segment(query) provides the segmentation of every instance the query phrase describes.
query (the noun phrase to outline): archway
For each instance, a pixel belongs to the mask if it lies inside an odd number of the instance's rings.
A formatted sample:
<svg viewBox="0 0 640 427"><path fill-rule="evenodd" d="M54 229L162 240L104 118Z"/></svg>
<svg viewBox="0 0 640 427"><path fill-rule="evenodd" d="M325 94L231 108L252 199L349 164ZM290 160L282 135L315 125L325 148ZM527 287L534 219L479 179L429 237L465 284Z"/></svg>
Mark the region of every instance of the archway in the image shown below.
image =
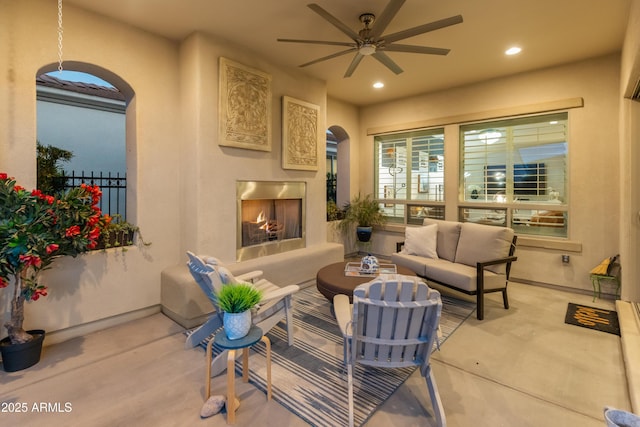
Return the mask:
<svg viewBox="0 0 640 427"><path fill-rule="evenodd" d="M134 188L136 180L135 159L131 155L135 151L135 130L133 126L134 91L124 80L114 73L96 65L79 62L67 61L63 72L58 74L56 64L50 64L41 68L36 76L38 142L45 146L53 146L73 153L72 159L65 166L66 185L75 186L83 182L92 182L102 187L103 193L101 207L104 213L121 215L123 219L133 220L135 216Z"/></svg>
<svg viewBox="0 0 640 427"><path fill-rule="evenodd" d="M350 199L350 181L349 164L350 166L349 146L350 142L348 133L341 126L333 125L328 128L327 137L327 152L329 153L330 146L335 153L336 161L334 167L336 179L336 204L341 207L348 203ZM332 135L332 141L329 140L329 135ZM329 173L329 167L326 172Z"/></svg>

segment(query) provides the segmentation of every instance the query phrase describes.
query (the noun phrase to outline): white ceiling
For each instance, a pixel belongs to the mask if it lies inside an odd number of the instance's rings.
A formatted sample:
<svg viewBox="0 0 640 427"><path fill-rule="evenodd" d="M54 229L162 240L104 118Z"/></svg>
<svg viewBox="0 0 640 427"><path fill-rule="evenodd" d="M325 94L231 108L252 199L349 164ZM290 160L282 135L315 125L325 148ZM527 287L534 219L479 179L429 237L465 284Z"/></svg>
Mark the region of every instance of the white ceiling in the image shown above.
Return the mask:
<svg viewBox="0 0 640 427"><path fill-rule="evenodd" d="M421 93L431 92L530 70L543 68L620 51L626 27L630 0L407 0L384 32L388 34L455 15L463 15L463 23L404 40L400 43L452 49L447 56L389 52L388 55L405 71L397 76L372 57L365 57L351 78L342 78L354 54L345 55L303 68L304 72L326 81L329 95L357 105L368 105ZM357 32L361 27L359 15L368 11L379 16L389 0L108 0L65 0L64 4L71 4L124 22L162 36L178 41L196 31L203 31L245 46L277 64L295 66L346 49L342 47L276 42L277 38L325 40L349 42L349 38L308 7L307 3L316 3ZM506 57L503 52L512 45L519 45L524 51L515 57ZM383 90L374 90L371 85L378 80L386 84Z"/></svg>

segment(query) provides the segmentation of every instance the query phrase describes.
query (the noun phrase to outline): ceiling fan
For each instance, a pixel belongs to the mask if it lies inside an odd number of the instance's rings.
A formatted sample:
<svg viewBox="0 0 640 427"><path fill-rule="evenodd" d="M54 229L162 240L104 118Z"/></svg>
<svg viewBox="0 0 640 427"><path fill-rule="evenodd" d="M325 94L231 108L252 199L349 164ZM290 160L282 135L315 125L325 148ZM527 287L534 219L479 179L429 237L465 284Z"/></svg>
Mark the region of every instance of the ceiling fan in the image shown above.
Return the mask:
<svg viewBox="0 0 640 427"><path fill-rule="evenodd" d="M317 4L308 4L308 7L325 19L353 40L353 42L343 42L278 38L277 41L284 42L344 46L350 48L300 65L300 67L304 67L347 54L352 52L356 53L343 77L350 77L365 56L372 56L396 74L404 72L385 52L400 52L439 55L447 55L450 50L439 48L397 44L395 42L428 32L464 22L461 15L459 15L425 24L387 35L381 35L395 16L406 0L391 0L377 20L375 15L371 13L362 13L359 18L365 27L357 33Z"/></svg>

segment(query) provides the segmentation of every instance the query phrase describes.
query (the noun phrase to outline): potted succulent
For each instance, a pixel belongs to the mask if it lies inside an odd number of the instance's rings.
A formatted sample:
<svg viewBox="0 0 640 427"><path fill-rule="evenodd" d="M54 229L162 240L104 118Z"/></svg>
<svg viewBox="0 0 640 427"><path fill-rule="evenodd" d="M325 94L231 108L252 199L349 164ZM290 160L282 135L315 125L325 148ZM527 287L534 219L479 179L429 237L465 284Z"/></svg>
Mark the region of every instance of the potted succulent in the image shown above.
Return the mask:
<svg viewBox="0 0 640 427"><path fill-rule="evenodd" d="M221 290L217 293L218 305L223 312L223 322L226 335L230 340L239 339L247 335L251 326L251 309L257 305L262 299L262 292L249 284L245 283L233 283L224 285Z"/></svg>
<svg viewBox="0 0 640 427"><path fill-rule="evenodd" d="M378 225L383 225L387 222L378 202L372 199L371 195L362 196L359 194L353 198L349 204L345 205L345 215L340 224L340 228L344 232L350 231L355 224L358 241L367 242L370 240L373 226Z"/></svg>
<svg viewBox="0 0 640 427"><path fill-rule="evenodd" d="M41 272L51 267L53 262L59 257L69 255L74 257L79 254L96 248L101 229L106 222L98 206L101 195L100 189L96 186L83 185L55 196L44 194L39 190L27 191L4 173L0 173L0 288L11 289L11 308L10 319L5 324L9 336L0 341L0 349L3 355L3 365L6 370L19 370L30 366L39 360L39 348L37 358L21 358L27 360L27 366L11 365L5 351L11 350L13 346L27 345L34 340L41 346L45 331L25 331L23 327L24 317L24 305L26 301L36 301L48 293L47 287L39 282Z"/></svg>
<svg viewBox="0 0 640 427"><path fill-rule="evenodd" d="M145 246L149 246L151 242L145 242L140 233L139 227L123 219L120 214L116 214L110 217L105 215L107 219L105 226L101 229L101 233L97 248L106 249L116 247L121 247L124 251L126 246L130 246L134 244L134 237L137 232L140 240Z"/></svg>

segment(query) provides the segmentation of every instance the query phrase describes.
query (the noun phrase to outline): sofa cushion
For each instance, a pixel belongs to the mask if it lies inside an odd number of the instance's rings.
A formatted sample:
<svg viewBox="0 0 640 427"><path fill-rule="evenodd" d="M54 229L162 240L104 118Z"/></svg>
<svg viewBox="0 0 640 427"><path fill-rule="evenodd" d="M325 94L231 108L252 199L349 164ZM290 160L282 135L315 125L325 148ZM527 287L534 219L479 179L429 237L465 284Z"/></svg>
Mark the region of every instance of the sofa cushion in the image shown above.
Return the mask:
<svg viewBox="0 0 640 427"><path fill-rule="evenodd" d="M454 262L461 230L461 223L452 221L437 220L428 218L423 219L423 225L438 224L437 243L437 251L438 257Z"/></svg>
<svg viewBox="0 0 640 427"><path fill-rule="evenodd" d="M455 258L455 262L467 265L475 268L477 263L506 257L508 256L514 233L513 229L503 227L493 226L471 223L463 223L461 229L459 241L457 247ZM505 264L500 264L487 267L487 270L500 274L505 274Z"/></svg>
<svg viewBox="0 0 640 427"><path fill-rule="evenodd" d="M447 261L439 260L440 262L430 262L425 265L425 278L433 280L466 291L472 292L477 290L477 272L476 268L464 264L452 263ZM504 288L506 285L506 275L500 275L489 271L485 271L484 276L484 289L487 290Z"/></svg>
<svg viewBox="0 0 640 427"><path fill-rule="evenodd" d="M416 255L410 255L403 252L393 253L391 256L391 263L408 268L413 271L418 275L423 276L425 275L425 263L432 260L432 259Z"/></svg>
<svg viewBox="0 0 640 427"><path fill-rule="evenodd" d="M438 224L432 224L427 226L417 227L413 227L407 226L405 229L405 242L403 251L410 255L417 255L429 258L438 259L437 249L437 238Z"/></svg>

